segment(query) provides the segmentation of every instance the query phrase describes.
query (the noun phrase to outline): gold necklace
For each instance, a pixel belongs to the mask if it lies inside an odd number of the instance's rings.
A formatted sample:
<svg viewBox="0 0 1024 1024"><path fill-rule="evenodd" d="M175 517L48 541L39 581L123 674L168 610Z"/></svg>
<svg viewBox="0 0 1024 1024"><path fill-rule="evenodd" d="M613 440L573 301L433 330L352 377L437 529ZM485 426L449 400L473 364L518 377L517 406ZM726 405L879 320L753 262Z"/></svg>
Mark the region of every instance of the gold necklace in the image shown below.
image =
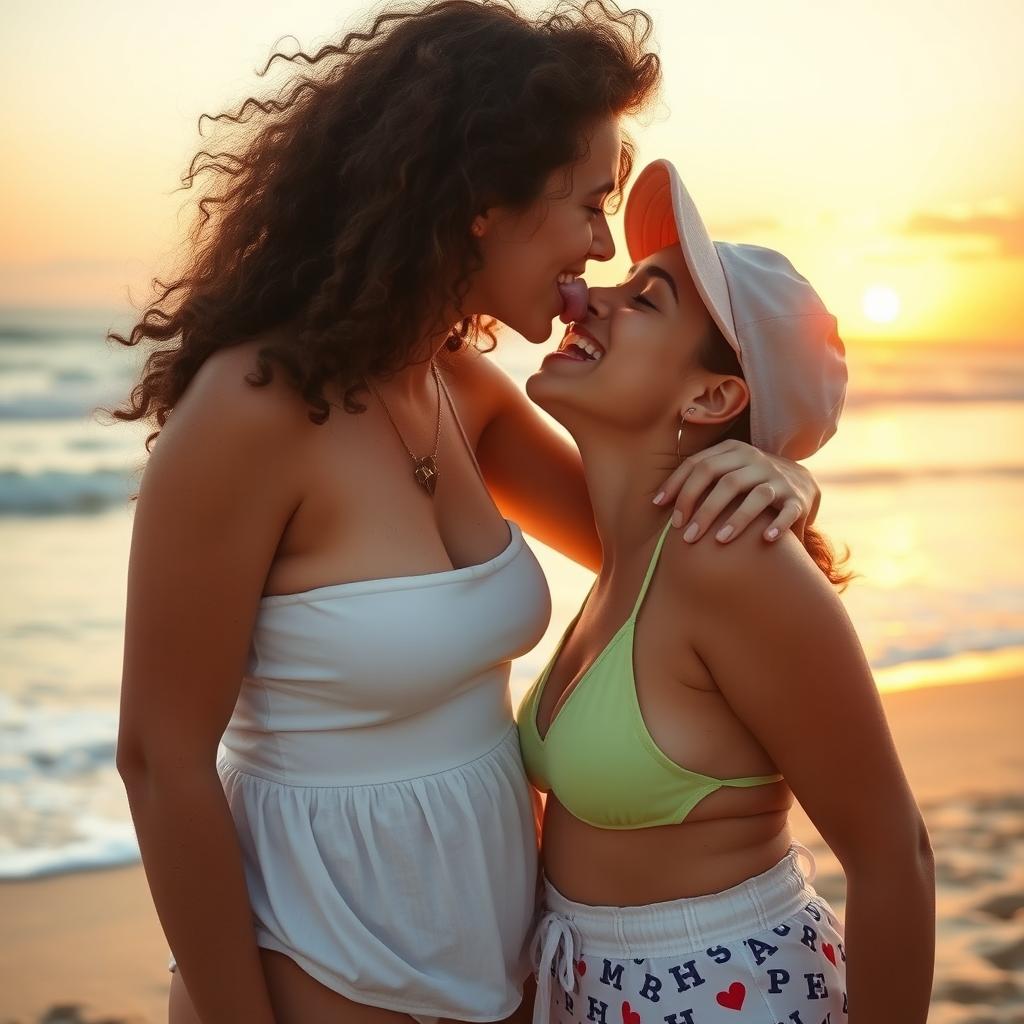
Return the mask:
<svg viewBox="0 0 1024 1024"><path fill-rule="evenodd" d="M366 380L366 384L373 392L382 406L395 431L413 462L415 479L432 498L436 488L438 473L436 461L438 453L441 422L441 382L435 362L431 360L430 365L436 388L438 406L434 448L432 455L417 457L409 447L397 425L382 395L373 384Z"/></svg>

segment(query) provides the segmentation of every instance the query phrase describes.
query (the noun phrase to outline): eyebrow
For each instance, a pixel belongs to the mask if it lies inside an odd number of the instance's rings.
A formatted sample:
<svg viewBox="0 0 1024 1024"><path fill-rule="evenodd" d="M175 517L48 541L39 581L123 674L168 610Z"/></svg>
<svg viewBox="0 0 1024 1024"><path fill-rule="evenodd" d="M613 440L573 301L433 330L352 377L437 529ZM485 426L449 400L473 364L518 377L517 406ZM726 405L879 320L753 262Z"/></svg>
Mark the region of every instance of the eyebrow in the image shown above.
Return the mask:
<svg viewBox="0 0 1024 1024"><path fill-rule="evenodd" d="M614 182L610 181L594 188L588 195L608 194L614 190L615 186Z"/></svg>
<svg viewBox="0 0 1024 1024"><path fill-rule="evenodd" d="M656 265L649 265L642 268L639 272L648 276L660 279L666 282L669 286L676 304L679 304L678 290L675 280L669 272ZM637 273L637 265L635 264L629 268L628 274L630 278Z"/></svg>

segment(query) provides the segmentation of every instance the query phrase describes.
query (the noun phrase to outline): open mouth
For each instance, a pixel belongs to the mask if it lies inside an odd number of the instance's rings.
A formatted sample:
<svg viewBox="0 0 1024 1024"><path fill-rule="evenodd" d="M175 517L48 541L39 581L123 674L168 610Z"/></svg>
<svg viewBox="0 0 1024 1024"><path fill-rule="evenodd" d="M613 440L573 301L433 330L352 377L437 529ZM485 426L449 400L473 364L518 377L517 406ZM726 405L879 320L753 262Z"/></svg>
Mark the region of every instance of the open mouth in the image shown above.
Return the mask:
<svg viewBox="0 0 1024 1024"><path fill-rule="evenodd" d="M594 340L579 333L571 327L561 342L557 351L561 354L582 361L600 361L605 354L605 349Z"/></svg>

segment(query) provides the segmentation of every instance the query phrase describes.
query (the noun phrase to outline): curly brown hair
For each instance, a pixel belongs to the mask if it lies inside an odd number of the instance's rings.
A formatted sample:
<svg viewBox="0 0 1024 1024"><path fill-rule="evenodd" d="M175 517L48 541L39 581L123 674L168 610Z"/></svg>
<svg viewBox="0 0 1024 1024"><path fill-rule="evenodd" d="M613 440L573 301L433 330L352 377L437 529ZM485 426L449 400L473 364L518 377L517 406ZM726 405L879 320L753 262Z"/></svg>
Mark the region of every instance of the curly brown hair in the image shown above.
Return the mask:
<svg viewBox="0 0 1024 1024"><path fill-rule="evenodd" d="M476 316L441 324L445 310L459 310L473 273L483 265L478 243L469 230L473 218L493 205L521 209L538 200L551 173L585 156L589 128L603 118L639 112L660 85L660 59L648 49L651 21L641 10L622 11L610 0L566 0L541 18L526 18L510 0L433 0L417 8L389 7L364 31L355 31L311 54L274 52L259 75L281 60L296 67L274 99L247 98L234 112L202 116L227 135L223 143L197 152L181 182L186 189L207 175L182 270L168 283L153 279L155 296L126 337L112 331L107 339L130 347L147 340L154 345L124 407L107 411L118 420L154 419L157 428L146 440L147 451L198 369L211 354L280 324L293 328L258 349L259 374L245 378L254 386L270 383L273 359L310 407L309 419L321 425L331 414L324 384L338 385L349 413L366 408L354 398L367 375L388 375L407 365L425 332L444 332L453 351L486 335L493 348L493 321ZM626 137L613 202L617 204L633 163L633 146Z"/></svg>
<svg viewBox="0 0 1024 1024"><path fill-rule="evenodd" d="M837 557L834 547L826 536L810 524L804 528L803 545L813 560L832 584L838 587L841 594L852 580L861 574L852 571L844 572L841 567L850 560L850 551L848 545L842 558ZM735 376L745 379L738 355L722 333L713 319L697 350L697 358L701 367L711 372ZM735 440L751 444L750 407L749 403L715 441Z"/></svg>

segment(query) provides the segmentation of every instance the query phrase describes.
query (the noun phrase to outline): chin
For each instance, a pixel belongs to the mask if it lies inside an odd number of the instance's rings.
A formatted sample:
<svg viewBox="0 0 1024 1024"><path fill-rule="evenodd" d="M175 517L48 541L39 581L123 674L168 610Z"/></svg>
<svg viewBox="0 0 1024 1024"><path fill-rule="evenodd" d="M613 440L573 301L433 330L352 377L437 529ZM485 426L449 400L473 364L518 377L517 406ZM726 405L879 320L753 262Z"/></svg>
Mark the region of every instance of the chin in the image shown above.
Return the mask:
<svg viewBox="0 0 1024 1024"><path fill-rule="evenodd" d="M528 377L524 385L524 389L528 397L534 404L547 411L546 396L547 389L544 372L539 369Z"/></svg>
<svg viewBox="0 0 1024 1024"><path fill-rule="evenodd" d="M529 321L524 320L505 322L510 327L531 344L542 344L550 339L553 328L553 322L551 318L540 317Z"/></svg>
<svg viewBox="0 0 1024 1024"><path fill-rule="evenodd" d="M550 322L540 327L530 333L524 333L523 335L531 344L542 344L550 340L552 333L552 326Z"/></svg>
<svg viewBox="0 0 1024 1024"><path fill-rule="evenodd" d="M542 369L538 369L527 380L525 384L525 392L533 403L564 425L564 415L571 404L571 400L567 401L566 389L549 373Z"/></svg>

